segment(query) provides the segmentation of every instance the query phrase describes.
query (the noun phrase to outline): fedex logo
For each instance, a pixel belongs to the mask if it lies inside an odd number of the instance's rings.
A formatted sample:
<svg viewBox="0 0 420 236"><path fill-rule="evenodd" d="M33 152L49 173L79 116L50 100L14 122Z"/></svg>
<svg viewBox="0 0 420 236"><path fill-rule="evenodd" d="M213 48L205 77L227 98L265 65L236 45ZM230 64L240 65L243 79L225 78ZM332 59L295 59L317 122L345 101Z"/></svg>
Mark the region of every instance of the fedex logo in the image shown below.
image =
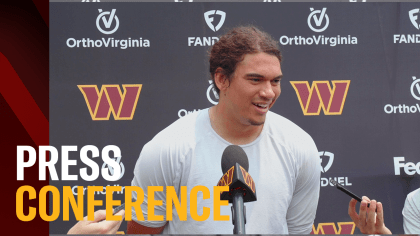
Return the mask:
<svg viewBox="0 0 420 236"><path fill-rule="evenodd" d="M403 157L394 157L394 167L395 175L401 175L401 169L403 169L404 173L408 175L415 175L416 173L420 175L420 162L416 163L410 162L403 163L405 162L405 158Z"/></svg>
<svg viewBox="0 0 420 236"><path fill-rule="evenodd" d="M121 92L119 85L103 85L99 92L97 85L78 85L78 87L82 93L84 97L91 116L93 120L109 120L111 112L115 120L132 120L133 118L142 86L142 84L124 84L122 86L125 92Z"/></svg>
<svg viewBox="0 0 420 236"><path fill-rule="evenodd" d="M326 234L330 235L339 234L353 234L355 229L355 223L353 222L337 222L338 227L338 231L335 224L336 223L331 222L329 223L320 223L318 224L318 228L315 228L315 225L312 226L312 230L310 234Z"/></svg>
<svg viewBox="0 0 420 236"><path fill-rule="evenodd" d="M329 81L314 81L310 87L308 81L290 81L298 97L304 115L320 115L321 107L325 115L341 115L344 105L350 84L350 80L332 80L333 88L331 88Z"/></svg>

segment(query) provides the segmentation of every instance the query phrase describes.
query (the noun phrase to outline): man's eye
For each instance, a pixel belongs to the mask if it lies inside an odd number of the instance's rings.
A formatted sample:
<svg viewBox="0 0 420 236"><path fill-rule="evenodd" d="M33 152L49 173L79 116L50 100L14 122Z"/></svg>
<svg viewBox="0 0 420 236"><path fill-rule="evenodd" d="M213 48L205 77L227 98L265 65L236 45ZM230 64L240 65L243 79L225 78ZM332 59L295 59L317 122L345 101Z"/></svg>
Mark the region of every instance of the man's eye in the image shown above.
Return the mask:
<svg viewBox="0 0 420 236"><path fill-rule="evenodd" d="M250 80L254 81L252 82L257 82L261 81L261 79L255 78Z"/></svg>
<svg viewBox="0 0 420 236"><path fill-rule="evenodd" d="M274 84L279 84L280 83L280 79L277 79L272 81Z"/></svg>

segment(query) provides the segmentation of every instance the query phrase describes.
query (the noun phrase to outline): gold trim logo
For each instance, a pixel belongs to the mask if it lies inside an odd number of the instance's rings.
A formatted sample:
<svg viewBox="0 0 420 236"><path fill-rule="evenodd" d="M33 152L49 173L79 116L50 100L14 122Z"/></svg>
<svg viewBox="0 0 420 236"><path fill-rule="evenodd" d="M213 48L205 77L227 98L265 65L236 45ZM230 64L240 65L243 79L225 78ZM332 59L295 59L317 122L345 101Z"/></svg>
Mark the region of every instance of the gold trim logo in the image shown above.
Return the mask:
<svg viewBox="0 0 420 236"><path fill-rule="evenodd" d="M331 88L329 81L314 81L310 88L308 81L290 81L298 97L304 115L320 115L321 107L325 115L341 115L343 110L344 105L350 84L350 80L332 80L333 88Z"/></svg>
<svg viewBox="0 0 420 236"><path fill-rule="evenodd" d="M100 91L96 85L78 85L78 87L82 93L86 102L90 114L93 120L109 120L111 112L115 120L132 120L134 115L135 110L142 87L142 84L125 84L122 85L124 92L122 92L119 85L103 85Z"/></svg>
<svg viewBox="0 0 420 236"><path fill-rule="evenodd" d="M320 223L318 224L318 228L315 228L315 225L312 226L312 230L310 234L326 234L330 235L345 234L353 234L355 229L355 223L353 222L337 222L338 227L338 231L335 224L336 223L331 222L329 223Z"/></svg>

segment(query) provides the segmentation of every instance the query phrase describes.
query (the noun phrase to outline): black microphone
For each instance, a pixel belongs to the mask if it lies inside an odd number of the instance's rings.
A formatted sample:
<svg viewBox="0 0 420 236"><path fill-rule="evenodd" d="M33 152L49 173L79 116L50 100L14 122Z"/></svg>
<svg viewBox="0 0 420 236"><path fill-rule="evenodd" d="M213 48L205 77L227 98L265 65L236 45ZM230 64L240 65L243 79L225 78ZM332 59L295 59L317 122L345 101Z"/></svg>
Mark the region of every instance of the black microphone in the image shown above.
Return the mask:
<svg viewBox="0 0 420 236"><path fill-rule="evenodd" d="M230 145L223 151L221 164L223 173L224 174L216 186L229 186L229 191L221 193L220 200L228 200L233 206L231 207L232 213L232 222L234 226L233 233L236 234L245 234L246 214L246 209L243 202L257 201L256 194L255 183L248 172L249 166L248 157L242 148L236 145Z"/></svg>

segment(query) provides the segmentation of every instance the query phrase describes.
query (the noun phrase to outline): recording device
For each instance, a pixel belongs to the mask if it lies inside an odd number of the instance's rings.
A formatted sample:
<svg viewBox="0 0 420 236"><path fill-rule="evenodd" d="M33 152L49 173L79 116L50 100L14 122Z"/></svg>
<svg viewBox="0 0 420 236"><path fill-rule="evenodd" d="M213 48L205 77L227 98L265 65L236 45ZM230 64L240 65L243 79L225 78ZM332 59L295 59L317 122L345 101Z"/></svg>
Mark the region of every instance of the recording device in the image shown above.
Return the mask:
<svg viewBox="0 0 420 236"><path fill-rule="evenodd" d="M125 209L125 203L121 204L123 205L118 206L113 209L113 215L117 214L118 212L124 209ZM133 198L132 199L131 201L134 202L137 200Z"/></svg>
<svg viewBox="0 0 420 236"><path fill-rule="evenodd" d="M221 193L220 200L228 200L232 205L231 209L232 211L232 224L234 225L233 234L245 234L246 214L246 209L243 202L251 202L257 200L256 195L255 183L248 172L249 167L248 158L246 154L242 148L236 145L229 145L224 151L222 155L221 165L223 174L222 178L218 182L217 186L229 186L229 191Z"/></svg>
<svg viewBox="0 0 420 236"><path fill-rule="evenodd" d="M359 202L363 201L362 200L361 198L345 188L340 184L336 181L332 179L330 179L330 182L338 189L350 196ZM370 203L369 202L367 206L368 208L370 207Z"/></svg>
<svg viewBox="0 0 420 236"><path fill-rule="evenodd" d="M125 209L125 203L123 203L123 204L113 209L113 215L117 214L118 212L124 209Z"/></svg>
<svg viewBox="0 0 420 236"><path fill-rule="evenodd" d="M125 209L125 203L123 203L123 204L114 208L113 211L112 215L114 215L118 213L120 211L124 209ZM105 221L105 219L101 220L99 222ZM131 200L134 201L134 200L135 199Z"/></svg>

